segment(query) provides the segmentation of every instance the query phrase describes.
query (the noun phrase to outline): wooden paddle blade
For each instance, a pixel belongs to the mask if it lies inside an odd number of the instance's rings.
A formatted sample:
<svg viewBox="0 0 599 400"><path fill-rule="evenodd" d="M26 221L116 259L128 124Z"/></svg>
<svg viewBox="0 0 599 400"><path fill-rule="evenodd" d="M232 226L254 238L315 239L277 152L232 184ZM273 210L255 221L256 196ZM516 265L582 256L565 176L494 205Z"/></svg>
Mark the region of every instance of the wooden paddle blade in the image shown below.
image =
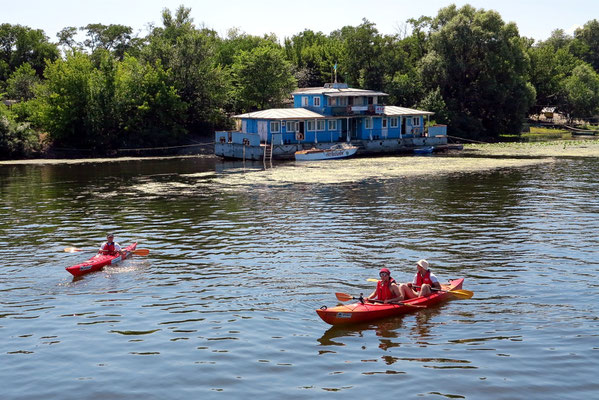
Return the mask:
<svg viewBox="0 0 599 400"><path fill-rule="evenodd" d="M75 252L79 252L84 250L82 249L81 249L73 247L68 247L64 249L65 252L69 252L70 253Z"/></svg>
<svg viewBox="0 0 599 400"><path fill-rule="evenodd" d="M144 256L149 254L150 250L148 249L137 249L132 251L133 254L138 255Z"/></svg>
<svg viewBox="0 0 599 400"><path fill-rule="evenodd" d="M452 294L456 297L463 299L468 299L472 298L474 293L471 291L459 289L453 289L455 290L451 290L448 292Z"/></svg>
<svg viewBox="0 0 599 400"><path fill-rule="evenodd" d="M338 293L335 293L336 298L340 301L348 301L353 299L353 296L350 295L345 293L341 293L337 292Z"/></svg>

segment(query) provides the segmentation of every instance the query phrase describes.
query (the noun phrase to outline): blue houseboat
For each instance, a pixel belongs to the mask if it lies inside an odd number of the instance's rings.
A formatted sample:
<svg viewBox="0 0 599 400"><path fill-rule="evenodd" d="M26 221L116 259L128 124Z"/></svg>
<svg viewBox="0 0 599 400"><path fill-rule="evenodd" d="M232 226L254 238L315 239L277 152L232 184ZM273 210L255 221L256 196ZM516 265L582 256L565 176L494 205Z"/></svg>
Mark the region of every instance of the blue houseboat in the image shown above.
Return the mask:
<svg viewBox="0 0 599 400"><path fill-rule="evenodd" d="M401 107L384 105L382 99L388 94L376 91L350 88L345 83L330 83L322 87L297 89L293 94L293 108L279 108L247 113L234 116L237 121L237 131L216 131L215 136L215 154L227 158L254 160L260 160L293 158L296 151L314 148L328 148L337 143L346 142L358 147L358 155L390 154L408 152L423 146L443 147L447 145L447 133L445 125L429 126L428 122L432 112Z"/></svg>

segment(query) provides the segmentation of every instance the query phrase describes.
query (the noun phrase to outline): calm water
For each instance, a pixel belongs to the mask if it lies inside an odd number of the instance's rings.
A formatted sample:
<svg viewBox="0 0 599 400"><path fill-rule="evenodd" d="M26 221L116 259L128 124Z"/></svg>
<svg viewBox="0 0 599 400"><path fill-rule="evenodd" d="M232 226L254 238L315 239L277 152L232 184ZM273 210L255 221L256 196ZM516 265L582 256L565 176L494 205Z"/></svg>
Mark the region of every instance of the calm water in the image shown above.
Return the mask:
<svg viewBox="0 0 599 400"><path fill-rule="evenodd" d="M265 171L253 166L201 158L48 165L0 165L0 258L0 399L86 399L337 398L364 398L384 393L401 398L460 399L567 399L598 398L596 373L599 368L599 199L599 157L451 157L435 156L362 159L296 165L290 162ZM332 328L320 320L314 310L323 305L337 305L333 292L366 293L373 289L367 278L376 277L380 266L388 266L397 280L409 281L419 258L427 258L440 279L466 277L464 288L476 292L472 300L458 300L401 317L347 328ZM121 245L139 240L138 247L151 249L148 257L135 257L116 266L75 280L63 269L91 256L108 231L114 231ZM67 245L89 249L88 253L63 253Z"/></svg>

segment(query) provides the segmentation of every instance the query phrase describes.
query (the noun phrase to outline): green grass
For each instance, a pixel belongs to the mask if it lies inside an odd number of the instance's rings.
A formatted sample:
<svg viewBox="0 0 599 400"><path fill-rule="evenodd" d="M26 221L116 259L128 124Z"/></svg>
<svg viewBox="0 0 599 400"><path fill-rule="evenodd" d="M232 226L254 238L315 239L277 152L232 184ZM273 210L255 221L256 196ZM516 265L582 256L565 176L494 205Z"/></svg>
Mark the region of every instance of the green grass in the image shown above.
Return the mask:
<svg viewBox="0 0 599 400"><path fill-rule="evenodd" d="M530 126L530 132L522 133L519 135L515 134L509 135L508 134L499 136L501 137L499 138L508 141L513 141L519 139L522 141L527 141L531 142L540 141L544 141L560 139L571 139L572 137L571 132L565 129L561 129L538 127Z"/></svg>

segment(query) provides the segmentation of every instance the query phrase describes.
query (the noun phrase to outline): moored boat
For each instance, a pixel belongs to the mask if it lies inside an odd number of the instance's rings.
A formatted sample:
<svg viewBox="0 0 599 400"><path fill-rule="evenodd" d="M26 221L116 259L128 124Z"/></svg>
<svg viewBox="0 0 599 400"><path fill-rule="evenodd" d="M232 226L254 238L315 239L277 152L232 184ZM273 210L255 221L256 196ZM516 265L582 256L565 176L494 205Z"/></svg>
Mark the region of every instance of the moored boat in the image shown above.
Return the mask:
<svg viewBox="0 0 599 400"><path fill-rule="evenodd" d="M129 257L136 248L137 243L134 243L123 249L122 255L104 255L98 254L91 258L77 265L66 267L66 270L74 276L77 277L85 274L103 269L105 266L115 264Z"/></svg>
<svg viewBox="0 0 599 400"><path fill-rule="evenodd" d="M296 161L309 161L333 159L337 159L350 157L354 155L357 151L359 147L346 144L338 144L328 148L322 149L318 148L314 148L306 150L302 150L295 152L295 157Z"/></svg>
<svg viewBox="0 0 599 400"><path fill-rule="evenodd" d="M429 306L434 305L452 298L451 290L461 290L464 279L461 278L442 285L442 291L436 291L429 296L402 301L403 304L387 304L360 302L352 304L333 307L329 308L324 306L316 311L323 321L332 325L341 325L365 322L382 318L400 315L418 310L420 308L412 306Z"/></svg>
<svg viewBox="0 0 599 400"><path fill-rule="evenodd" d="M414 152L415 155L425 155L432 154L434 150L434 147L432 146L426 146L424 147L420 147L414 148L413 152Z"/></svg>

